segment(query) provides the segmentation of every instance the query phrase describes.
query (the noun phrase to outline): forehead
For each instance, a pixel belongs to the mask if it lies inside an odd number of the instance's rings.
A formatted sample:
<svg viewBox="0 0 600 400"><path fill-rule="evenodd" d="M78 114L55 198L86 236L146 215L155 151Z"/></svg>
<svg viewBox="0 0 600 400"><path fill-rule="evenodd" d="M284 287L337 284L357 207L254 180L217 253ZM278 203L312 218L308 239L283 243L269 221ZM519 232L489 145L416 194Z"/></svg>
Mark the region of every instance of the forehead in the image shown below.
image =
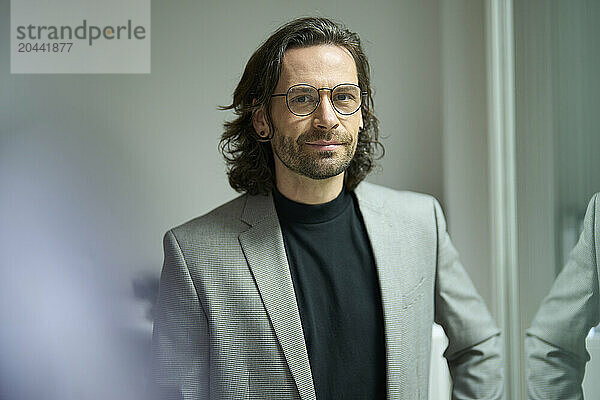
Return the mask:
<svg viewBox="0 0 600 400"><path fill-rule="evenodd" d="M317 87L332 87L340 83L358 83L356 66L353 58L349 51L345 48L333 45L319 45L315 46L289 49L284 53L281 72L277 88L286 90L289 86L300 83L307 83Z"/></svg>

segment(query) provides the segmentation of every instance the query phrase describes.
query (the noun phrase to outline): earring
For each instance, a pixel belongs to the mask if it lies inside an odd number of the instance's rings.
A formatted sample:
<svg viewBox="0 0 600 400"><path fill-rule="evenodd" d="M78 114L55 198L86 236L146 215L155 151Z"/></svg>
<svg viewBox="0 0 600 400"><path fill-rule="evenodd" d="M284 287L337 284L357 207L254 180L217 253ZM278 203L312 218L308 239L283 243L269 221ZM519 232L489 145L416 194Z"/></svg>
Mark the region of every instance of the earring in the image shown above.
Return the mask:
<svg viewBox="0 0 600 400"><path fill-rule="evenodd" d="M264 131L265 130L259 132L258 135L257 141L262 142L268 142L272 139L272 135L268 134L266 136Z"/></svg>

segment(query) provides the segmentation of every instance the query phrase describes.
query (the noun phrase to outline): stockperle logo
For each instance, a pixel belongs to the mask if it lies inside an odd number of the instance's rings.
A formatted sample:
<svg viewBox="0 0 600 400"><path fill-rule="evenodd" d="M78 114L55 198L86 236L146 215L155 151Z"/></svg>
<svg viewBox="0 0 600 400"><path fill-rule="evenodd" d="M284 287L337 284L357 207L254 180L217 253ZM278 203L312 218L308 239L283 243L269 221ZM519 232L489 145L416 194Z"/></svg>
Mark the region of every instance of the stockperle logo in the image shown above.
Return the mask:
<svg viewBox="0 0 600 400"><path fill-rule="evenodd" d="M150 73L150 0L129 0L125 2L121 0L54 0L50 3L46 0L11 0L11 73Z"/></svg>

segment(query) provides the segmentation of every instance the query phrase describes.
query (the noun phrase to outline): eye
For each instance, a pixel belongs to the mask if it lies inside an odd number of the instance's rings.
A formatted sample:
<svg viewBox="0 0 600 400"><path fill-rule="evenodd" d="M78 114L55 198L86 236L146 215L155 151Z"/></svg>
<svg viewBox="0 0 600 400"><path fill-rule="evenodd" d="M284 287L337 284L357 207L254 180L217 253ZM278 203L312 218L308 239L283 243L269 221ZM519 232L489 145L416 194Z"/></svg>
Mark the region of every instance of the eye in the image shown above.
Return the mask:
<svg viewBox="0 0 600 400"><path fill-rule="evenodd" d="M335 96L334 100L337 101L342 101L342 102L354 100L354 96L352 94L348 93L337 93Z"/></svg>
<svg viewBox="0 0 600 400"><path fill-rule="evenodd" d="M293 103L303 104L307 103L314 102L314 98L312 96L308 95L299 95L290 99L290 102Z"/></svg>

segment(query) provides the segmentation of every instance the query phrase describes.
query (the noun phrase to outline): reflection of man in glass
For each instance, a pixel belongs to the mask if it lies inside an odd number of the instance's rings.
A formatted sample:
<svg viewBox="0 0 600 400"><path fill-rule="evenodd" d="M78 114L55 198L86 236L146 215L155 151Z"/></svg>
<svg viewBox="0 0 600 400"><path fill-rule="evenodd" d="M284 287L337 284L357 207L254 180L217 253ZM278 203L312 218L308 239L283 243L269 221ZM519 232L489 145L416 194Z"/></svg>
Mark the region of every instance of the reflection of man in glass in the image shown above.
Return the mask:
<svg viewBox="0 0 600 400"><path fill-rule="evenodd" d="M169 231L164 239L165 259L160 284L154 332L154 349L159 368L158 381L185 399L391 399L426 399L427 395L432 323L436 319L445 329L450 342L445 354L454 380L454 398L499 399L503 391L500 333L467 275L450 240L440 206L431 196L388 189L362 181L372 168L379 137L369 81L369 65L357 35L323 17L294 20L274 33L252 56L235 91L232 106L238 117L227 124L221 144L229 166L229 183L243 195L213 211Z"/></svg>
<svg viewBox="0 0 600 400"><path fill-rule="evenodd" d="M566 265L557 278L549 294L544 300L527 333L526 342L528 395L530 399L541 400L555 399L566 400L583 398L582 383L586 363L590 358L585 345L585 339L591 328L600 322L599 270L600 246L600 193L596 193L590 202L584 220L583 231L577 244L571 253Z"/></svg>

